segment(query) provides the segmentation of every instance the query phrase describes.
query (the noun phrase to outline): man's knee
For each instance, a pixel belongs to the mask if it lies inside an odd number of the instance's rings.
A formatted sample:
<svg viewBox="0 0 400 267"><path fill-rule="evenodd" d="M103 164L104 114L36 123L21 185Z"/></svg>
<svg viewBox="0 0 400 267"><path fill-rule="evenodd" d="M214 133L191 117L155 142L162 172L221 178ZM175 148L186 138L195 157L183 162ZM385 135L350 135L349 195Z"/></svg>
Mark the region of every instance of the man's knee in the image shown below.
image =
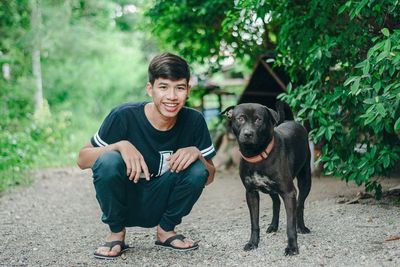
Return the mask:
<svg viewBox="0 0 400 267"><path fill-rule="evenodd" d="M195 162L190 166L189 167L185 173L185 181L191 185L194 189L198 189L202 190L204 187L206 183L209 173L207 169L203 163L199 160Z"/></svg>
<svg viewBox="0 0 400 267"><path fill-rule="evenodd" d="M124 162L120 153L116 151L109 151L111 152L106 152L99 156L99 157L96 161L92 167L93 175L95 179L109 180L119 176L126 175L126 166Z"/></svg>

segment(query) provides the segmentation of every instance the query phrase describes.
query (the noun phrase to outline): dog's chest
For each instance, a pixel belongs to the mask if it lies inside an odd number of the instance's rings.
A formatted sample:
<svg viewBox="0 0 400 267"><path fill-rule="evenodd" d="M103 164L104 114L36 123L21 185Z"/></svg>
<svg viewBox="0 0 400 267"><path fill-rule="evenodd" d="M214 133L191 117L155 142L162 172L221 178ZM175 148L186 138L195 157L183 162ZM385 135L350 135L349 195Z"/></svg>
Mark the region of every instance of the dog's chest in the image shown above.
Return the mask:
<svg viewBox="0 0 400 267"><path fill-rule="evenodd" d="M266 175L261 175L257 173L253 173L245 177L244 182L246 188L251 189L259 190L265 193L276 192L278 188L278 184L276 182Z"/></svg>

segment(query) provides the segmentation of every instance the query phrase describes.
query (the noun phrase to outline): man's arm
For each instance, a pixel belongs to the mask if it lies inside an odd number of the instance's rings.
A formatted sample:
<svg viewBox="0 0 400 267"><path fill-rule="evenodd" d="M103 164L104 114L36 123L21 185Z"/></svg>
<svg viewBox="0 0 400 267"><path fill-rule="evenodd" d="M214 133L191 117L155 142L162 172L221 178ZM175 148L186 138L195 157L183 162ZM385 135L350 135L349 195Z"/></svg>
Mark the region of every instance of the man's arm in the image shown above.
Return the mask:
<svg viewBox="0 0 400 267"><path fill-rule="evenodd" d="M209 173L209 174L206 185L208 185L214 181L214 177L215 175L216 169L213 163L212 159L207 160L202 156L200 156L200 160L203 162L207 169Z"/></svg>
<svg viewBox="0 0 400 267"><path fill-rule="evenodd" d="M90 143L89 143L84 146L83 146L79 152L79 154L77 160L77 164L82 170L84 169L91 168L99 156L106 152L113 151L117 151L115 144L107 145L109 146L99 147L95 147Z"/></svg>
<svg viewBox="0 0 400 267"><path fill-rule="evenodd" d="M123 140L103 147L93 147L92 143L87 144L80 150L77 161L78 166L83 169L91 168L99 156L106 152L113 151L119 151L126 165L127 169L127 176L136 183L139 179L141 173L143 172L147 180L151 179L150 178L148 168L141 153L128 141Z"/></svg>

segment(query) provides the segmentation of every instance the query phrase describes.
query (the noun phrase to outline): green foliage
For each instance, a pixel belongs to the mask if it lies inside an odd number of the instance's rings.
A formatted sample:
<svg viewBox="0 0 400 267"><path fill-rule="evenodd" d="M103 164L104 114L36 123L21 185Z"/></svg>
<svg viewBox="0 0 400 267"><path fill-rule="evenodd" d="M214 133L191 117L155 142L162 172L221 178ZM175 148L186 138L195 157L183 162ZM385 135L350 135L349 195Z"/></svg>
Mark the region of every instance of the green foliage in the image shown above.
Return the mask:
<svg viewBox="0 0 400 267"><path fill-rule="evenodd" d="M27 116L26 120L19 118L18 123L25 128L12 129L0 125L0 192L8 188L8 187L20 184L26 184L31 181L27 172L37 165L46 166L52 163L60 163L55 156L66 152L68 147L66 131L70 124L70 118L69 114L62 113L51 115L47 106L40 114L35 114L35 117ZM11 122L6 126L12 126Z"/></svg>
<svg viewBox="0 0 400 267"><path fill-rule="evenodd" d="M312 129L310 135L314 142L321 142L323 146L323 155L320 159L324 164L324 169L327 174L336 175L347 181L355 181L358 185L365 184L367 191L375 190L378 198L381 193L381 186L375 178L388 175L400 158L398 130L400 91L400 61L399 30L392 27L399 21L399 6L396 1L326 2L312 1L309 6L310 10L299 18L297 14L305 10L303 5L293 6L286 11L286 21L280 33L283 39L279 44L281 64L288 65L297 87L281 97L298 111L297 116L303 121L308 123ZM299 19L306 27L298 27ZM323 19L316 14L325 14Z"/></svg>
<svg viewBox="0 0 400 267"><path fill-rule="evenodd" d="M23 128L27 123L27 113L32 112L32 103L29 96L29 92L25 92L22 90L16 90L15 84L29 84L29 79L17 79L10 81L3 77L3 73L1 73L0 84L0 112L1 116L0 125L0 192L9 186L18 183L25 183L26 180L22 174L33 161L33 156L36 150L31 144L30 128ZM13 1L0 1L0 67L4 64L9 64L6 66L19 66L12 69L12 75L24 75L27 71L21 65L26 63L26 54L23 48L23 36L29 26L29 11L27 7L27 1L21 1L21 5Z"/></svg>
<svg viewBox="0 0 400 267"><path fill-rule="evenodd" d="M227 10L233 9L234 5L233 1L218 0L200 1L182 1L178 0L166 1L160 1L156 0L146 14L150 19L148 26L154 34L158 36L160 40L160 45L169 50L171 49L177 51L188 60L214 65L225 57L221 53L222 40L234 38L230 32L224 31L222 23L227 18ZM232 53L236 50L231 49Z"/></svg>
<svg viewBox="0 0 400 267"><path fill-rule="evenodd" d="M30 133L30 129L28 129L24 132L20 132L14 133L7 130L8 129L0 128L0 175L1 173L0 182L0 192L7 188L14 185L27 182L27 178L22 174L30 167L33 162L33 158L38 148L32 145L32 139Z"/></svg>
<svg viewBox="0 0 400 267"><path fill-rule="evenodd" d="M233 1L218 0L186 1L173 0L169 1L155 0L153 5L149 7L145 14L150 20L146 25L158 38L162 47L176 51L190 61L197 62L207 65L214 71L220 68L225 59L233 56L239 64L245 64L251 68L260 54L264 54L274 50L277 38L276 34L279 18L272 19L273 15L270 11L280 4L276 1L243 0Z"/></svg>

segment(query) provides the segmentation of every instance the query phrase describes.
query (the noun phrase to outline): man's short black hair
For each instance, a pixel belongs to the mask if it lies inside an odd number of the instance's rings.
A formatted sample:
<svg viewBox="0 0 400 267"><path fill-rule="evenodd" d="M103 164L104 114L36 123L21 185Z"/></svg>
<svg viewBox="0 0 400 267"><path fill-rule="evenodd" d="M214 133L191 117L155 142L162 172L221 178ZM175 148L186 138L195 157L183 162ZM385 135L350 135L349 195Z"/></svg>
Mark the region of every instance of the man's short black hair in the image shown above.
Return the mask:
<svg viewBox="0 0 400 267"><path fill-rule="evenodd" d="M156 79L160 78L169 79L174 81L179 80L185 78L188 84L190 77L190 69L188 63L182 58L174 54L170 53L164 53L154 57L149 64L148 73L149 82L153 85Z"/></svg>

